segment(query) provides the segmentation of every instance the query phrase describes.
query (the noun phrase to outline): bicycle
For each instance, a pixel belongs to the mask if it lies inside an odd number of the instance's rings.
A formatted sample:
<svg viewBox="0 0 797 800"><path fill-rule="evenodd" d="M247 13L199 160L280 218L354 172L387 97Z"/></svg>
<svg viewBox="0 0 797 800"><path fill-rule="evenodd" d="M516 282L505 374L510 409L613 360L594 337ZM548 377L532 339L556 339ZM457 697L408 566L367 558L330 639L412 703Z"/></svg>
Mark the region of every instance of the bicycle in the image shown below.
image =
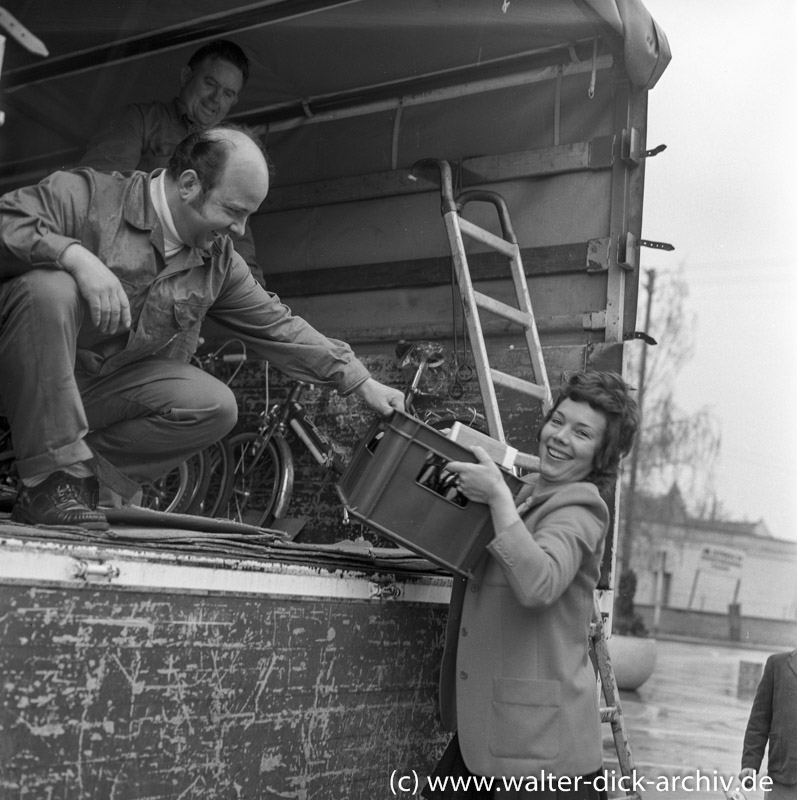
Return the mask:
<svg viewBox="0 0 797 800"><path fill-rule="evenodd" d="M284 517L293 492L295 471L293 453L286 439L288 429L293 431L319 465L338 475L342 474L346 465L329 440L317 427L300 402L302 395L311 385L298 380L291 383L286 399L261 412L257 430L233 435L228 441L231 451L231 472L224 482L227 489L219 505L220 516L266 528L276 519Z"/></svg>
<svg viewBox="0 0 797 800"><path fill-rule="evenodd" d="M311 385L300 381L292 381L285 399L261 412L257 430L238 434L229 439L232 455L232 474L221 481L229 489L218 506L221 516L264 527L285 516L294 489L294 456L286 437L289 430L293 431L318 464L336 475L341 475L347 466L330 441L319 429L301 404L302 395ZM421 397L440 399L437 393L425 391L422 387L429 372L441 369L445 360L443 348L434 342L401 342L396 346L396 358L400 368L412 368L413 374L405 390L406 411L439 430L449 429L455 421L483 430L483 417L473 408L465 414L457 414L448 409L443 413L433 410L419 411L415 402Z"/></svg>
<svg viewBox="0 0 797 800"><path fill-rule="evenodd" d="M228 440L224 437L183 462L158 479L142 486L141 506L166 512L194 514L216 517L220 509L222 499L229 489L228 482L232 480L232 471L230 467L232 456ZM210 353L194 356L192 362L200 368L213 373L216 363L235 364L235 368L225 382L229 385L237 375L246 359L245 344L237 339L230 339ZM230 348L238 346L238 352L224 352Z"/></svg>
<svg viewBox="0 0 797 800"><path fill-rule="evenodd" d="M16 469L10 430L5 419L0 420L0 511L10 511L13 506L21 486L21 482Z"/></svg>
<svg viewBox="0 0 797 800"><path fill-rule="evenodd" d="M265 527L285 516L294 488L294 454L286 438L291 429L318 464L336 475L343 474L346 464L329 439L320 431L301 403L301 398L311 384L293 380L284 400L262 410L257 430L223 438L175 467L162 477L143 486L142 506L156 510L231 519ZM405 410L438 430L446 430L456 421L480 430L484 429L484 418L472 407L465 414L446 409L419 410L417 401L424 398L440 401L440 393L423 389L430 372L438 371L445 363L444 347L434 342L400 342L396 345L395 356L399 369L412 371L405 388ZM194 364L213 373L217 363L237 365L225 383L231 384L247 358L244 344L239 340L230 340L211 353L195 357ZM8 431L0 432L0 502L8 496L12 504L18 490L18 485ZM457 366L456 382L470 379L466 371ZM237 344L238 352L224 352Z"/></svg>

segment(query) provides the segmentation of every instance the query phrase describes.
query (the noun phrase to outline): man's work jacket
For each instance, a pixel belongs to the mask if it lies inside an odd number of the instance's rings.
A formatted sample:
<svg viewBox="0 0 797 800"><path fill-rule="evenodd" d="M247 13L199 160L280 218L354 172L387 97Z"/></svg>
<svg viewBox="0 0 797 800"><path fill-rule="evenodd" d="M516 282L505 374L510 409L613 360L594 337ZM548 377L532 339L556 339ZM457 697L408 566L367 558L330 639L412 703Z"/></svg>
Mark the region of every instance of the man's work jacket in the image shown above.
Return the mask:
<svg viewBox="0 0 797 800"><path fill-rule="evenodd" d="M149 185L155 173L102 173L82 168L53 174L35 186L22 188L0 197L0 280L9 278L31 269L62 269L61 256L71 243L80 243L93 253L120 279L131 304L132 323L130 331L112 336L99 334L87 320L79 333L77 360L83 368L94 374L106 374L136 360L153 356L188 361L197 348L202 321L207 315L230 330L232 335L244 341L251 357L267 360L293 378L335 387L341 394L349 394L370 375L346 343L322 335L256 282L244 261L235 251L228 236L219 237L209 252L186 248L166 266L162 226L151 201Z"/></svg>

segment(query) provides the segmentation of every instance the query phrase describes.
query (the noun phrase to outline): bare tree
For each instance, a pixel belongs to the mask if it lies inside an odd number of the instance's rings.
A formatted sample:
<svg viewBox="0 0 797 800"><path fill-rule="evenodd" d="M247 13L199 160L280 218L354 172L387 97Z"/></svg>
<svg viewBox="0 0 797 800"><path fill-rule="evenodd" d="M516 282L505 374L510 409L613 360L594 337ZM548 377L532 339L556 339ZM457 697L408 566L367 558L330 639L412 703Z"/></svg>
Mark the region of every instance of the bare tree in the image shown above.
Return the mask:
<svg viewBox="0 0 797 800"><path fill-rule="evenodd" d="M682 262L675 271L656 274L655 295L652 300L647 333L657 341L655 347L641 342L637 347L628 347L627 373L632 380L641 378L640 367L643 361L642 347L646 349L642 422L636 457L636 491L657 495L665 493L676 482L691 515L700 518L714 517L720 508L715 491L716 468L721 445L720 425L709 403L690 414L679 407L674 397L675 379L694 354L697 315L686 307L688 288L684 272L685 267Z"/></svg>

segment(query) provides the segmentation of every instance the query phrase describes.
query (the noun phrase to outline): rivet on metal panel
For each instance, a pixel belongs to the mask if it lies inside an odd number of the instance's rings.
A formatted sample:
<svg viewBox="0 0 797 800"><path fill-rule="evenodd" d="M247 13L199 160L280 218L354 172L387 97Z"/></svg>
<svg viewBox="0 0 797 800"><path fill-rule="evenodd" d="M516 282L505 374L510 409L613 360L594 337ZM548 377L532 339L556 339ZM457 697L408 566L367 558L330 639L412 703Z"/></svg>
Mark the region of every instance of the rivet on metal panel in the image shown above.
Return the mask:
<svg viewBox="0 0 797 800"><path fill-rule="evenodd" d="M72 569L74 578L86 580L105 580L109 581L120 576L120 569L109 563L94 563L82 559L74 562Z"/></svg>

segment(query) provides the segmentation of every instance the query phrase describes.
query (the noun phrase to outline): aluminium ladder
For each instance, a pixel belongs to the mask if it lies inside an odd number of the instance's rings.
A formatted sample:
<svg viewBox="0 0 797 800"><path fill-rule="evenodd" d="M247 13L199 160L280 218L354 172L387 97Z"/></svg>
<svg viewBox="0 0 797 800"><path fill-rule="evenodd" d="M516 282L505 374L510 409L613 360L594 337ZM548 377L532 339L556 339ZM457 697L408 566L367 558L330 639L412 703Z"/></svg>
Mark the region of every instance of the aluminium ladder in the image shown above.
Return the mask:
<svg viewBox="0 0 797 800"><path fill-rule="evenodd" d="M415 166L434 165L440 170L442 210L453 259L456 280L462 300L465 320L484 406L488 429L491 436L501 442L506 442L495 392L495 384L521 392L541 401L543 413L547 412L553 402L518 242L513 230L505 201L498 193L484 190L465 191L454 198L451 168L447 161L423 160ZM490 367L479 312L481 308L522 328L536 382L528 381ZM517 300L517 308L475 290L472 282L463 240L463 234L479 241L508 258ZM493 204L499 216L503 239L461 217L462 208L470 201L481 201ZM518 464L533 469L539 464L537 458L521 455L520 459L531 459L530 463Z"/></svg>
<svg viewBox="0 0 797 800"><path fill-rule="evenodd" d="M600 708L601 722L610 724L621 775L631 779L631 785L626 790L626 800L641 800L639 793L633 790L633 780L635 773L635 765L625 727L618 689L610 657L604 628L603 615L599 606L596 592L593 605L593 616L590 628L590 641L606 706Z"/></svg>
<svg viewBox="0 0 797 800"><path fill-rule="evenodd" d="M470 189L454 197L451 168L447 161L426 159L417 163L414 168L432 165L440 170L442 210L451 250L456 280L462 301L466 323L489 431L493 438L506 442L495 390L495 383L521 392L539 400L544 414L551 408L552 397L518 242L513 230L505 201L497 192ZM639 794L633 791L634 762L626 732L618 690L608 650L603 619L596 592L589 637L594 665L598 674L606 706L600 708L601 723L610 723L621 774L632 783L626 790L626 800L640 800ZM483 309L520 326L523 330L536 383L518 378L490 367L480 318L479 309ZM474 290L464 245L463 234L487 245L509 259L518 308ZM493 204L498 212L503 239L461 217L462 208L470 201L481 201ZM519 453L514 465L539 471L539 458Z"/></svg>

